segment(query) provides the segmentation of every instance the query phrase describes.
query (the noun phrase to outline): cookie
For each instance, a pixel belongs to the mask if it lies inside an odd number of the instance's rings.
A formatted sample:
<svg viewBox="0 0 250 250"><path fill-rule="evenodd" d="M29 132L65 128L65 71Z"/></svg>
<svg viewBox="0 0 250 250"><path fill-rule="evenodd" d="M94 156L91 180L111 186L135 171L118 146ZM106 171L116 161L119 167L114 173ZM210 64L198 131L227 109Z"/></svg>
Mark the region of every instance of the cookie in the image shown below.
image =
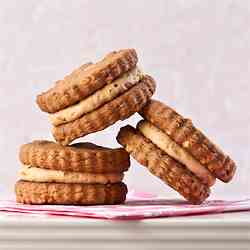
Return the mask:
<svg viewBox="0 0 250 250"><path fill-rule="evenodd" d="M63 145L67 145L77 138L82 137L88 134L102 130L120 120L124 120L136 112L138 112L147 102L153 94L155 90L155 83L152 77L145 75L141 81L124 93L97 109L91 112L72 122L67 123L53 128L52 132L54 137L57 142Z"/></svg>
<svg viewBox="0 0 250 250"><path fill-rule="evenodd" d="M121 182L119 183L103 185L101 184L76 184L54 183L40 183L25 181L18 181L15 186L16 197L16 201L20 203L29 204L54 204L77 205L96 205L107 204L105 205L122 203L126 200L127 188L125 184Z"/></svg>
<svg viewBox="0 0 250 250"><path fill-rule="evenodd" d="M104 104L110 101L119 95L125 92L143 78L143 73L136 67L133 69L125 73L119 78L115 80L111 83L98 90L94 93L76 104L73 105L57 112L49 115L49 119L54 126L56 126L73 121L79 118L85 114L90 112L98 108Z"/></svg>
<svg viewBox="0 0 250 250"><path fill-rule="evenodd" d="M200 179L198 178L190 171L183 165L175 160L163 151L156 146L148 139L144 136L137 130L130 126L126 126L121 129L117 137L118 142L140 163L146 167L154 175L160 178L163 182L167 184L174 189L184 197L190 202L194 204L199 204L203 202L210 194L210 190L208 186L202 183Z"/></svg>
<svg viewBox="0 0 250 250"><path fill-rule="evenodd" d="M209 171L208 169L201 164L193 157L183 148L173 141L169 136L149 122L142 120L137 125L137 129L147 138L154 144L170 156L176 160L181 163L195 175L205 184L209 186L215 185L214 184L216 179L215 178Z"/></svg>
<svg viewBox="0 0 250 250"><path fill-rule="evenodd" d="M98 146L94 144L88 143L81 143L73 144L70 146L65 147L53 142L42 140L38 141L35 141L31 143L25 144L21 146L19 154L20 161L25 165L30 165L34 167L57 170L78 172L93 173L120 173L125 171L129 169L130 163L129 156L127 152L122 148L114 149L103 147Z"/></svg>
<svg viewBox="0 0 250 250"><path fill-rule="evenodd" d="M132 69L136 66L138 60L136 52L134 49L125 49L117 52L113 52L108 54L104 59L94 64L87 67L81 67L73 72L62 80L58 81L52 88L45 92L37 96L37 103L42 111L50 113L54 113L78 102L95 92L97 90L110 83L117 78L126 72Z"/></svg>
<svg viewBox="0 0 250 250"><path fill-rule="evenodd" d="M123 173L100 173L102 174L90 173L77 172L57 170L46 169L25 165L22 166L19 172L19 176L21 180L36 182L44 182L67 183L71 183L94 184L101 184L116 183L121 182L124 176Z"/></svg>
<svg viewBox="0 0 250 250"><path fill-rule="evenodd" d="M72 76L73 76L77 77L82 71L86 70L89 66L93 65L93 63L89 62L87 63L86 63L82 65L77 69L75 70L70 74L64 77L66 78L63 79L67 80L70 80ZM55 85L61 84L62 83L63 85L64 81L65 80L59 80L55 82Z"/></svg>
<svg viewBox="0 0 250 250"><path fill-rule="evenodd" d="M183 148L198 161L204 166L217 178L225 182L229 182L234 175L236 168L234 161L213 143L199 130L192 124L192 121L183 117L167 105L155 100L150 100L147 105L146 104L140 112L142 117L154 125L165 133L174 141Z"/></svg>

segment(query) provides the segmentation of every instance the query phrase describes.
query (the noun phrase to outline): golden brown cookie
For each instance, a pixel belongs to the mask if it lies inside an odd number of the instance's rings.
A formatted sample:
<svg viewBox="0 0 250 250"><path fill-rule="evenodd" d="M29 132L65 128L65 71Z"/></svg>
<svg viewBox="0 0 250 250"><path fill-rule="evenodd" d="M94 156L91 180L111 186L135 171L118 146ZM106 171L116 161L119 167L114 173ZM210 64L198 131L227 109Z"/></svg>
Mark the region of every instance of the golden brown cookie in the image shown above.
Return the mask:
<svg viewBox="0 0 250 250"><path fill-rule="evenodd" d="M72 72L71 73L71 74L65 76L64 80L59 80L55 82L55 85L62 83L63 84L65 80L70 80L73 76L76 77L90 66L94 64L90 62L89 62L87 63L86 63L82 65L78 68Z"/></svg>
<svg viewBox="0 0 250 250"><path fill-rule="evenodd" d="M105 85L110 83L124 73L130 70L135 67L138 61L136 51L133 49L125 49L117 52L113 52L108 54L104 59L94 64L87 67L84 66L74 71L63 80L57 81L57 84L47 91L37 96L37 103L41 110L50 113L54 113L80 101Z"/></svg>
<svg viewBox="0 0 250 250"><path fill-rule="evenodd" d="M154 100L150 100L143 108L140 112L142 117L153 124L168 135L172 139L181 146L196 159L210 171L214 176L221 180L225 182L229 182L232 178L236 170L236 166L232 159L227 155L225 154L202 133L201 131L194 127L191 120L185 118L168 106L158 101Z"/></svg>
<svg viewBox="0 0 250 250"><path fill-rule="evenodd" d="M122 148L114 149L103 147L98 146L94 144L88 143L80 143L74 144L70 146L62 146L56 143L48 141L34 141L34 142L22 145L20 149L19 157L21 162L26 165L30 165L34 167L38 167L48 169L68 171L82 172L91 173L120 173L127 170L130 166L130 162L128 153Z"/></svg>
<svg viewBox="0 0 250 250"><path fill-rule="evenodd" d="M91 112L125 92L140 81L144 77L142 71L136 67L135 68L125 73L120 77L115 80L111 83L96 91L96 92L75 104L68 107L55 113L49 115L49 119L54 126L56 126L70 122L75 120L81 117L85 114Z"/></svg>
<svg viewBox="0 0 250 250"><path fill-rule="evenodd" d="M198 161L183 148L175 142L166 134L151 123L147 121L143 120L137 124L136 128L148 139L155 145L163 151L168 155L173 158L180 163L181 163L196 176L200 179L202 183L210 187L215 183L216 178L211 174L209 170Z"/></svg>
<svg viewBox="0 0 250 250"><path fill-rule="evenodd" d="M136 112L138 112L147 102L153 94L155 90L155 83L153 79L149 76L144 76L144 78L137 84L121 95L97 109L91 112L72 122L58 126L59 127L54 127L52 133L57 142L63 145L67 145L74 140L80 137L82 137L88 134L102 130L119 120L123 120L127 118Z"/></svg>
<svg viewBox="0 0 250 250"><path fill-rule="evenodd" d="M199 204L203 202L209 195L210 191L209 187L205 185L193 174L183 165L175 160L169 156L163 151L157 147L149 140L145 137L137 130L130 126L126 126L121 129L117 137L118 142L140 163L148 168L151 173L158 177L164 182L170 186L178 192L190 202L194 204Z"/></svg>
<svg viewBox="0 0 250 250"><path fill-rule="evenodd" d="M105 205L122 203L126 200L127 188L125 184L121 182L119 183L103 185L101 184L75 184L53 183L40 183L24 181L18 181L15 186L16 197L16 201L20 203L29 204L54 204L77 205L96 205L107 204Z"/></svg>

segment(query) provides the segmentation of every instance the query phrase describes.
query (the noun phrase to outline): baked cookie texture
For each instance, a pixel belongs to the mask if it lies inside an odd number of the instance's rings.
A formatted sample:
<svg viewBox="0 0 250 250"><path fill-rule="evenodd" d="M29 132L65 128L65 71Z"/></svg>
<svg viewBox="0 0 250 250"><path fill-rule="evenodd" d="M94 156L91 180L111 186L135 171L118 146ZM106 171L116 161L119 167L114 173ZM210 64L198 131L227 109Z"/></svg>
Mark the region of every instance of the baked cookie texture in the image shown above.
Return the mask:
<svg viewBox="0 0 250 250"><path fill-rule="evenodd" d="M118 142L140 163L148 168L151 173L159 178L178 192L189 201L194 204L199 204L203 202L209 195L210 191L209 187L205 185L194 175L181 164L166 154L152 143L151 141L146 138L138 131L129 125L121 129L117 137Z"/></svg>
<svg viewBox="0 0 250 250"><path fill-rule="evenodd" d="M37 96L37 103L41 110L45 112L52 113L56 112L77 102L90 95L98 89L102 88L105 85L112 82L115 79L120 76L124 73L135 67L138 60L136 52L134 49L126 49L116 52L111 52L100 61L86 68L85 65L74 71L64 79L60 81L49 90Z"/></svg>
<svg viewBox="0 0 250 250"><path fill-rule="evenodd" d="M127 192L127 187L123 182L112 184L103 185L101 184L82 184L50 183L39 183L19 180L15 186L16 198L17 202L27 204L53 204L76 205L96 205L105 204L109 205L122 203L125 201Z"/></svg>
<svg viewBox="0 0 250 250"><path fill-rule="evenodd" d="M88 134L102 130L120 120L124 120L136 112L138 112L147 102L153 94L155 90L155 83L153 79L149 76L145 76L139 83L127 91L123 94L102 106L94 111L91 112L72 122L67 123L53 128L52 133L57 142L63 145L67 145L71 142L77 138L82 137Z"/></svg>
<svg viewBox="0 0 250 250"><path fill-rule="evenodd" d="M24 164L21 168L19 174L20 179L16 184L15 189L17 202L28 204L58 204L87 205L110 204L115 204L124 202L127 194L127 186L122 182L124 175L124 171L127 171L130 165L129 154L122 148L114 149L103 147L90 143L79 143L68 146L63 146L53 142L42 140L38 140L31 143L25 144L21 146L19 155L20 161Z"/></svg>
<svg viewBox="0 0 250 250"><path fill-rule="evenodd" d="M37 96L37 103L42 110L49 113L49 119L53 126L52 133L56 141L62 145L68 145L76 139L104 129L112 125L116 122L127 118L137 112L144 106L154 93L156 87L154 79L150 76L143 73L137 66L138 58L135 49L125 49L119 51L110 53L100 61L94 64L86 64L75 70L63 80L59 80L50 90Z"/></svg>
<svg viewBox="0 0 250 250"><path fill-rule="evenodd" d="M138 123L136 129L130 126L125 127L120 129L116 140L140 163L148 168L150 172L159 178L178 192L191 203L196 204L202 203L210 194L210 188L215 182L216 178L228 183L232 178L236 170L236 166L232 159L207 138L201 131L194 127L191 120L184 118L167 105L155 100L150 100L139 112L144 119Z"/></svg>
<svg viewBox="0 0 250 250"><path fill-rule="evenodd" d="M150 100L156 89L155 80L137 67L138 59L135 49L123 49L123 50L111 52L98 62L84 64L61 80L57 81L49 90L37 96L37 103L42 111L49 113L49 118L53 126L52 133L57 143L46 141L36 141L23 145L20 150L19 156L23 166L20 173L21 180L16 183L17 202L32 204L80 204L84 205L105 204L114 204L123 202L126 198L127 188L122 182L124 176L123 172L127 171L130 165L129 154L133 156L138 162L147 167L149 171L178 192L186 199L193 204L200 204L209 196L211 187L217 178L224 182L229 182L233 177L236 170L236 165L232 159L195 127L190 119L186 119L168 106L156 100ZM138 123L136 129L130 126L122 127L117 137L118 142L125 148L113 149L102 147L89 143L80 143L69 145L76 139L104 129L112 125L117 121L126 119L137 112L145 119Z"/></svg>
<svg viewBox="0 0 250 250"><path fill-rule="evenodd" d="M188 169L202 181L202 182L210 187L210 186L214 185L215 181L215 177L210 173L208 169L201 164L193 157L187 151L172 140L169 136L149 122L142 120L137 124L136 128L147 138L154 144L168 155L184 165Z"/></svg>
<svg viewBox="0 0 250 250"><path fill-rule="evenodd" d="M78 143L68 146L76 139L104 129L118 121L123 120L137 112L146 104L155 91L156 85L154 80L151 76L147 75L137 66L138 58L135 49L124 49L109 53L101 60L95 63L90 62L82 65L60 80L55 82L49 90L37 96L36 102L42 111L49 113L49 119L53 126L52 133L57 143L41 140L26 144L21 147L19 155L20 160L23 165L19 173L21 180L17 182L16 187L17 201L32 204L116 204L124 201L127 193L126 185L122 183L124 172L128 170L130 163L129 155L123 148L113 149L102 147L88 143Z"/></svg>
<svg viewBox="0 0 250 250"><path fill-rule="evenodd" d="M49 119L54 126L58 126L75 120L79 118L85 114L90 112L96 109L106 103L110 101L121 94L122 94L141 80L144 76L140 69L136 67L130 71L125 73L119 78L115 80L111 83L98 90L94 93L81 101L71 106L57 112L49 115Z"/></svg>
<svg viewBox="0 0 250 250"><path fill-rule="evenodd" d="M29 165L42 168L49 169L57 170L78 172L95 173L120 173L128 170L130 163L129 155L127 153L123 148L113 149L98 146L94 144L90 143L80 143L74 144L66 147L56 143L50 141L42 140L38 140L31 143L28 143L21 146L19 154L20 161L25 165Z"/></svg>
<svg viewBox="0 0 250 250"><path fill-rule="evenodd" d="M150 100L149 102L140 112L143 118L150 122L163 131L172 138L175 142L181 146L196 159L203 165L217 178L225 182L229 182L234 175L236 169L236 165L232 159L227 155L225 154L213 143L199 130L193 125L191 120L183 117L174 110L168 106L159 101L154 100Z"/></svg>

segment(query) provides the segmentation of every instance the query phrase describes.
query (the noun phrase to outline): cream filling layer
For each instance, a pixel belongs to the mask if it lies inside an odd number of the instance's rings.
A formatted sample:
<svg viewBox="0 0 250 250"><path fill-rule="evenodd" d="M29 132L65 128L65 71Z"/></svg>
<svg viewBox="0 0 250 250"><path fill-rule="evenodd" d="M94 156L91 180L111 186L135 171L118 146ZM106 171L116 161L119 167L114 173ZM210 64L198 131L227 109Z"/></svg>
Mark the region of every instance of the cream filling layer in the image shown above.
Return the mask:
<svg viewBox="0 0 250 250"><path fill-rule="evenodd" d="M119 78L97 91L93 94L76 104L59 111L55 113L49 115L49 119L52 124L56 126L73 121L79 118L85 114L94 110L99 107L105 103L110 101L119 95L123 93L137 83L143 78L143 74L141 70L136 67L132 70L124 74Z"/></svg>
<svg viewBox="0 0 250 250"><path fill-rule="evenodd" d="M67 183L71 183L94 184L101 184L114 183L121 182L125 174L121 173L111 173L99 174L89 173L75 172L55 170L46 169L34 167L26 165L22 165L20 172L19 170L19 176L21 180L37 182L46 182Z"/></svg>
<svg viewBox="0 0 250 250"><path fill-rule="evenodd" d="M184 149L175 142L166 134L152 124L146 121L141 121L138 125L139 130L144 136L150 140L157 146L166 153L173 158L184 165L206 185L211 186L215 183L215 177L210 173L208 169L202 165Z"/></svg>

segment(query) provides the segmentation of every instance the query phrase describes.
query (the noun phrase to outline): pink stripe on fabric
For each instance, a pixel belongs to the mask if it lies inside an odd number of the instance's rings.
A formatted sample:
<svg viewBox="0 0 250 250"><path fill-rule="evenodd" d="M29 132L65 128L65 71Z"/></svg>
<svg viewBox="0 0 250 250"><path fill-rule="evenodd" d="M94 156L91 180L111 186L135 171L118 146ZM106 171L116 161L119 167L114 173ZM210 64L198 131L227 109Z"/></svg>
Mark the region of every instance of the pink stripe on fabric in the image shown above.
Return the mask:
<svg viewBox="0 0 250 250"><path fill-rule="evenodd" d="M1 214L11 215L12 214L27 214L35 216L68 216L88 218L113 219L130 220L165 217L207 214L214 213L244 211L250 211L250 199L236 200L209 200L200 205L192 205L182 200L173 200L142 192L131 191L128 195L125 204L119 205L91 206L76 206L54 205L33 205L19 204L11 200L0 200L0 208Z"/></svg>

